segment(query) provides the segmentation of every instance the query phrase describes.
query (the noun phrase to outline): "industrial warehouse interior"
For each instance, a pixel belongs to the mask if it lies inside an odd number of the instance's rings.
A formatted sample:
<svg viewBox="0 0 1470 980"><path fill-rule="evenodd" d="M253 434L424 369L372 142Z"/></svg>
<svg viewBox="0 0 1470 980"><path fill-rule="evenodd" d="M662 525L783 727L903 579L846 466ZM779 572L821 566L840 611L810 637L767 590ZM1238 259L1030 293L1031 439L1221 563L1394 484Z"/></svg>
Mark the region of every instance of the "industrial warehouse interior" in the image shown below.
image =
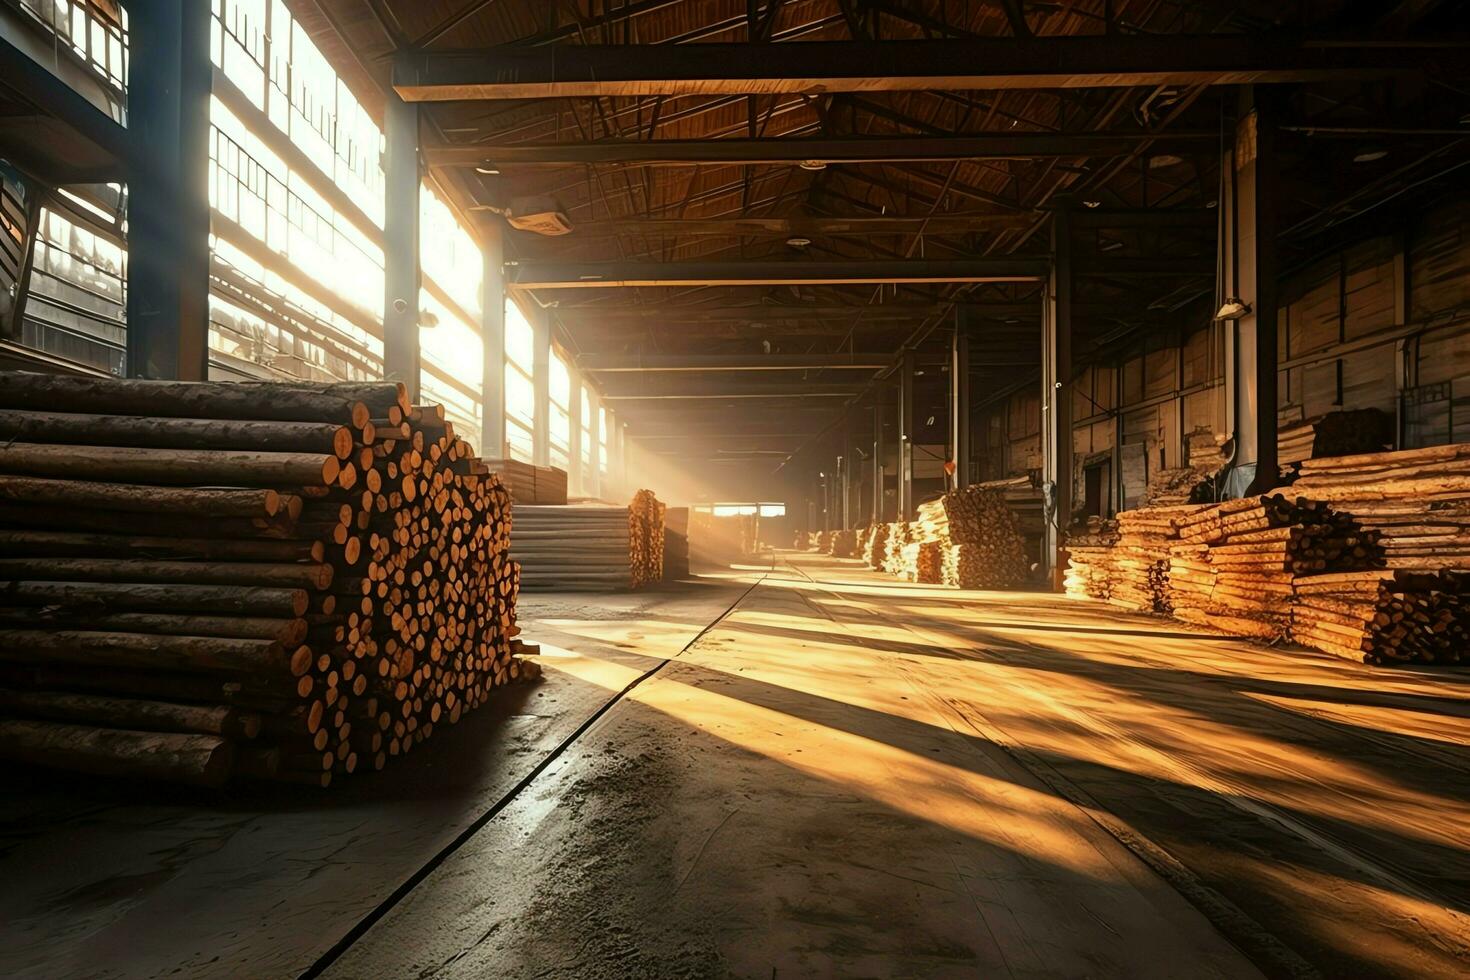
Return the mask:
<svg viewBox="0 0 1470 980"><path fill-rule="evenodd" d="M1451 0L0 0L0 919L0 977L657 980L840 978L1454 978L1470 976L1470 7Z"/></svg>

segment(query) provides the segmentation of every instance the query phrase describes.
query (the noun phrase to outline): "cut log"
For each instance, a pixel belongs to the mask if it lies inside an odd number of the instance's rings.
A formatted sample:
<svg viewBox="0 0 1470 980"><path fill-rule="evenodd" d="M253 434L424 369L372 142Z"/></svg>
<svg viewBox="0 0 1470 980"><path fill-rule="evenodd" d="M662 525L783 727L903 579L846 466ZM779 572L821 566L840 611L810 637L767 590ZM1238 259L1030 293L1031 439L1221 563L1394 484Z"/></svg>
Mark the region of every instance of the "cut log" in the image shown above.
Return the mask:
<svg viewBox="0 0 1470 980"><path fill-rule="evenodd" d="M295 519L300 514L303 503L301 497L266 488L249 490L191 489L79 480L66 480L0 475L0 500L60 506L155 513L170 513L208 517L273 517L279 514Z"/></svg>
<svg viewBox="0 0 1470 980"><path fill-rule="evenodd" d="M308 611L308 593L304 589L193 585L161 585L129 583L22 581L0 581L0 604L11 606L48 606L76 610L113 611L190 612L286 619L301 618Z"/></svg>
<svg viewBox="0 0 1470 980"><path fill-rule="evenodd" d="M0 410L0 442L14 442L192 449L280 452L330 453L347 460L361 429L329 422L289 422L250 420L227 420Z"/></svg>
<svg viewBox="0 0 1470 980"><path fill-rule="evenodd" d="M8 559L0 559L0 581L21 580L37 580L130 583L168 583L265 587L325 589L332 583L333 571L330 565L265 563L244 563L68 558L46 559Z"/></svg>
<svg viewBox="0 0 1470 980"><path fill-rule="evenodd" d="M183 450L128 447L55 445L32 443L0 444L0 472L54 478L194 486L221 485L269 487L290 485L308 487L337 485L352 465L344 463L333 454L215 450ZM355 481L355 472L352 480L341 482L342 489L350 489Z"/></svg>
<svg viewBox="0 0 1470 980"><path fill-rule="evenodd" d="M59 663L94 664L102 666L265 674L288 671L290 662L281 645L271 641L212 637L172 636L139 633L28 629L0 629L0 660L19 663Z"/></svg>
<svg viewBox="0 0 1470 980"><path fill-rule="evenodd" d="M82 694L0 689L0 713L23 717L82 723L98 723L110 728L132 729L140 731L206 734L224 737L254 739L261 730L260 714L225 705L198 705Z"/></svg>
<svg viewBox="0 0 1470 980"><path fill-rule="evenodd" d="M232 769L233 743L208 735L132 731L33 720L0 719L0 757L17 762L53 766L110 776L164 780L215 788L226 782Z"/></svg>

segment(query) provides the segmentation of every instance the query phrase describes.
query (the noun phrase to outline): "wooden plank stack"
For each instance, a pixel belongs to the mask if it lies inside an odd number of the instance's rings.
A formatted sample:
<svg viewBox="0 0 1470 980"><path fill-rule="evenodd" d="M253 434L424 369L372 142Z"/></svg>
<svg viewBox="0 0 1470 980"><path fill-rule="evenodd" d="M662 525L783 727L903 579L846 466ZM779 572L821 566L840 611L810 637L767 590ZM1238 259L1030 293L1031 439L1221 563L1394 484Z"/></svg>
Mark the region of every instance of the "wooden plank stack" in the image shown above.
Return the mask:
<svg viewBox="0 0 1470 980"><path fill-rule="evenodd" d="M939 541L932 539L926 539L904 543L899 550L900 577L909 582L932 584L941 584L943 580L943 565L942 546Z"/></svg>
<svg viewBox="0 0 1470 980"><path fill-rule="evenodd" d="M1373 664L1414 663L1460 663L1470 659L1470 573L1439 570L1416 572L1401 570L1375 570L1313 576L1298 581L1292 613L1292 638L1300 643L1328 653Z"/></svg>
<svg viewBox="0 0 1470 980"><path fill-rule="evenodd" d="M531 506L518 504L513 507L514 523L510 544L511 552L520 564L521 588L529 592L567 591L576 592L620 591L632 586L630 559L630 511L628 507L582 505L556 506Z"/></svg>
<svg viewBox="0 0 1470 980"><path fill-rule="evenodd" d="M966 589L989 589L1013 587L1023 581L1029 567L1025 554L1025 546L1016 517L999 491L971 486L949 492L918 507L912 533L918 543L933 544L937 547L905 550L904 576L913 581L936 581ZM939 579L928 578L932 553L938 555Z"/></svg>
<svg viewBox="0 0 1470 980"><path fill-rule="evenodd" d="M887 525L888 529L886 548L882 570L888 574L898 577L903 577L905 568L903 554L903 547L911 542L913 534L913 525L908 522L895 522Z"/></svg>
<svg viewBox="0 0 1470 980"><path fill-rule="evenodd" d="M1389 567L1408 569L1470 569L1470 445L1459 444L1422 449L1315 459L1303 462L1292 492L1326 501L1352 514L1364 527L1379 532Z"/></svg>
<svg viewBox="0 0 1470 980"><path fill-rule="evenodd" d="M566 471L555 467L534 465L520 460L504 459L487 461L487 465L498 475L515 503L531 505L565 505L568 501L568 487Z"/></svg>
<svg viewBox="0 0 1470 980"><path fill-rule="evenodd" d="M868 565L874 569L879 570L883 568L887 555L890 529L891 525L884 523L871 526L866 539L863 556Z"/></svg>
<svg viewBox="0 0 1470 980"><path fill-rule="evenodd" d="M1015 516L1024 542L1025 561L1028 569L1039 562L1046 526L1045 507L1042 493L1029 476L1022 476L974 484L977 489L998 492Z"/></svg>
<svg viewBox="0 0 1470 980"><path fill-rule="evenodd" d="M1068 567L1065 573L1064 585L1067 595L1103 600L1111 598L1112 579L1114 574L1113 555L1119 537L1116 521L1090 516L1085 525L1073 529L1067 536Z"/></svg>
<svg viewBox="0 0 1470 980"><path fill-rule="evenodd" d="M664 581L664 549L665 505L659 501L651 489L636 490L629 508L629 565L631 586L636 589Z"/></svg>
<svg viewBox="0 0 1470 980"><path fill-rule="evenodd" d="M535 668L512 657L518 572L508 555L509 496L435 406L412 407L401 384L224 384L129 381L6 373L0 383L0 757L95 772L214 786L238 776L323 785L358 768L378 769L485 701L491 689Z"/></svg>
<svg viewBox="0 0 1470 980"><path fill-rule="evenodd" d="M1199 508L1189 505L1167 507L1143 508L1120 512L1117 516L1119 536L1113 559L1113 580L1108 601L1125 608L1150 612L1169 612L1172 608L1168 580L1172 544L1178 540L1178 520L1193 514Z"/></svg>

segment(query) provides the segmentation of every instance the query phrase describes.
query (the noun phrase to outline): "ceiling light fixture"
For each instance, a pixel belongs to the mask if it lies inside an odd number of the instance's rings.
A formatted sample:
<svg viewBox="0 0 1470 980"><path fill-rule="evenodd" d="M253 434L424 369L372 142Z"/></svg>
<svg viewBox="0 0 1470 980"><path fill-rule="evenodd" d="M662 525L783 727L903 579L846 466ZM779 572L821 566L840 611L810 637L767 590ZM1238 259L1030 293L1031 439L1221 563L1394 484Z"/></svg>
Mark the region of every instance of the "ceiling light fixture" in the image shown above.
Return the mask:
<svg viewBox="0 0 1470 980"><path fill-rule="evenodd" d="M1184 162L1182 158L1173 154L1159 154L1149 158L1148 165L1149 169L1163 169L1179 165Z"/></svg>
<svg viewBox="0 0 1470 980"><path fill-rule="evenodd" d="M1242 319L1251 312L1251 305L1237 297L1227 297L1217 312L1215 317L1216 321L1234 321Z"/></svg>
<svg viewBox="0 0 1470 980"><path fill-rule="evenodd" d="M1085 200L1081 203L1086 207L1090 209L1094 209L1101 206L1101 202L1096 200Z"/></svg>
<svg viewBox="0 0 1470 980"><path fill-rule="evenodd" d="M475 171L479 174L493 176L500 175L501 171L492 164L486 163L475 167Z"/></svg>
<svg viewBox="0 0 1470 980"><path fill-rule="evenodd" d="M787 245L794 248L803 248L812 244L811 239L799 236L792 236L785 241Z"/></svg>
<svg viewBox="0 0 1470 980"><path fill-rule="evenodd" d="M1357 153L1353 158L1353 162L1359 164L1375 162L1382 159L1388 155L1387 150L1377 147L1367 148Z"/></svg>
<svg viewBox="0 0 1470 980"><path fill-rule="evenodd" d="M800 160L799 168L810 171L820 171L826 169L827 165L826 161L815 159Z"/></svg>

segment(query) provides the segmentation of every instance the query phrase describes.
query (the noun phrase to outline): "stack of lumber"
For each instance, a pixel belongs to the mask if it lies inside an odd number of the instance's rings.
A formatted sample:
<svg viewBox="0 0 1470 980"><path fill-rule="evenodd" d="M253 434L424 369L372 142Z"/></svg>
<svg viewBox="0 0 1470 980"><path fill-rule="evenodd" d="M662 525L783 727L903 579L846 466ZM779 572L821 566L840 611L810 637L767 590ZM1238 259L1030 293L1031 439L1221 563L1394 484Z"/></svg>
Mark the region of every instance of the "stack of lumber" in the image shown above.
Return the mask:
<svg viewBox="0 0 1470 980"><path fill-rule="evenodd" d="M1310 420L1279 428L1277 442L1278 461L1282 466L1311 458L1315 436L1315 425Z"/></svg>
<svg viewBox="0 0 1470 980"><path fill-rule="evenodd" d="M518 570L508 556L509 496L434 406L412 407L402 386L150 382L5 373L0 388L0 757L97 773L217 786L235 776L326 785L338 774L379 768L485 701L491 689L532 669L512 657Z"/></svg>
<svg viewBox="0 0 1470 980"><path fill-rule="evenodd" d="M1108 600L1111 595L1111 581L1114 573L1113 555L1118 539L1117 522L1097 517L1089 517L1086 524L1069 532L1066 539L1068 565L1064 581L1066 593L1072 596Z"/></svg>
<svg viewBox="0 0 1470 980"><path fill-rule="evenodd" d="M1192 467L1157 470L1148 480L1145 498L1146 506L1153 507L1174 506L1198 501L1203 495L1202 485L1208 482L1209 474Z"/></svg>
<svg viewBox="0 0 1470 980"><path fill-rule="evenodd" d="M899 547L899 576L906 581L918 583L939 584L943 582L943 566L942 545L936 540L929 539L908 542Z"/></svg>
<svg viewBox="0 0 1470 980"><path fill-rule="evenodd" d="M1372 664L1415 663L1460 663L1470 658L1470 572L1378 570L1318 575L1297 581L1291 628L1294 641L1321 651Z"/></svg>
<svg viewBox="0 0 1470 980"><path fill-rule="evenodd" d="M832 532L830 541L829 554L834 557L841 558L851 558L857 556L857 531L850 529L840 529Z"/></svg>
<svg viewBox="0 0 1470 980"><path fill-rule="evenodd" d="M538 505L565 505L568 501L566 472L556 467L538 466L519 460L504 459L487 461L490 470L496 473L517 504Z"/></svg>
<svg viewBox="0 0 1470 980"><path fill-rule="evenodd" d="M532 506L514 505L514 525L509 548L521 567L521 588L527 591L618 591L632 587L630 527L630 507L582 505L560 506Z"/></svg>
<svg viewBox="0 0 1470 980"><path fill-rule="evenodd" d="M628 555L630 582L634 590L664 580L665 506L650 489L639 489L634 495L628 510L629 531L628 540Z"/></svg>
<svg viewBox="0 0 1470 980"><path fill-rule="evenodd" d="M870 567L881 570L884 566L887 554L890 529L892 525L886 524L876 524L869 529L863 555L864 559Z"/></svg>
<svg viewBox="0 0 1470 980"><path fill-rule="evenodd" d="M1280 429L1278 433L1278 457L1281 464L1296 463L1310 459L1380 452L1392 445L1395 437L1395 423L1393 417L1379 409L1368 409L1336 411Z"/></svg>
<svg viewBox="0 0 1470 980"><path fill-rule="evenodd" d="M690 575L688 534L689 524L689 509L685 507L668 507L665 511L663 570L664 581L678 581L686 578Z"/></svg>
<svg viewBox="0 0 1470 980"><path fill-rule="evenodd" d="M1186 437L1186 457L1188 466L1203 474L1213 474L1225 465L1226 459L1214 432L1207 427L1198 427Z"/></svg>
<svg viewBox="0 0 1470 980"><path fill-rule="evenodd" d="M1378 531L1389 567L1407 569L1470 569L1470 445L1460 444L1413 450L1314 459L1303 462L1293 492L1332 503L1335 508L1351 513L1364 528Z"/></svg>
<svg viewBox="0 0 1470 980"><path fill-rule="evenodd" d="M1039 562L1046 528L1045 504L1040 488L1034 485L1030 477L1022 476L985 482L974 485L977 489L998 492L1015 515L1024 543L1026 564L1028 569Z"/></svg>
<svg viewBox="0 0 1470 980"><path fill-rule="evenodd" d="M900 577L904 575L903 547L911 542L913 532L911 523L906 522L895 522L887 525L888 529L886 548L882 570L888 574Z"/></svg>
<svg viewBox="0 0 1470 980"><path fill-rule="evenodd" d="M913 528L917 541L937 543L940 566L940 582L966 589L1010 588L1023 581L1029 567L1018 522L1001 492L975 485L948 492L939 498L919 506ZM906 577L918 574L914 566L905 564Z"/></svg>
<svg viewBox="0 0 1470 980"><path fill-rule="evenodd" d="M1178 539L1178 520L1195 514L1199 507L1190 505L1144 508L1120 512L1117 516L1119 538L1113 557L1114 574L1109 599L1113 604L1140 611L1168 612L1172 609L1168 580L1172 546Z"/></svg>

